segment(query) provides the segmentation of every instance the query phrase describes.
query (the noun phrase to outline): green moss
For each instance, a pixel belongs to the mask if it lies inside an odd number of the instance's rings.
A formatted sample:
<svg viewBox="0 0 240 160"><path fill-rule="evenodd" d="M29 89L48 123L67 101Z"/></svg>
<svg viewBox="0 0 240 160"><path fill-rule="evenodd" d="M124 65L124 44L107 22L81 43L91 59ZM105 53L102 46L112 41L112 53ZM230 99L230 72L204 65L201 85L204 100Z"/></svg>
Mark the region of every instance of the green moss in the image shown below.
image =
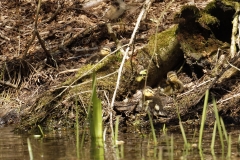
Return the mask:
<svg viewBox="0 0 240 160"><path fill-rule="evenodd" d="M235 2L239 3L239 1L237 0L222 0L221 2L225 4L226 5L233 6L234 7L236 3Z"/></svg>
<svg viewBox="0 0 240 160"><path fill-rule="evenodd" d="M107 68L114 63L119 62L117 61L121 60L118 55L112 55L108 57L101 62L99 64L99 62L95 64L87 64L81 67L78 71L74 77L72 77L68 78L65 82L64 81L62 85L61 83L61 86L67 85L71 85L70 84L77 80L83 79L85 77L89 78L89 77L94 69L96 72L100 70L103 71L105 67L106 68Z"/></svg>
<svg viewBox="0 0 240 160"><path fill-rule="evenodd" d="M46 105L47 104L49 104L52 100L54 98L51 92L49 91L47 92L42 96L39 97L36 105L36 108L40 108Z"/></svg>
<svg viewBox="0 0 240 160"><path fill-rule="evenodd" d="M216 8L215 1L208 3L204 10L206 13L210 13L212 10Z"/></svg>
<svg viewBox="0 0 240 160"><path fill-rule="evenodd" d="M160 33L157 33L157 35L154 35L150 37L149 42L147 48L150 55L155 54L153 53L155 46L155 39L157 42L157 47L156 52L161 53L163 53L160 55L164 55L164 53L162 52L168 51L164 49L168 48L171 44L171 42L175 41L176 37L176 33L178 28L178 25L176 25L171 28Z"/></svg>
<svg viewBox="0 0 240 160"><path fill-rule="evenodd" d="M101 86L102 89L107 89L112 90L112 89L115 85L117 74L112 75L105 78L102 78L103 76L104 77L110 73L114 72L117 69L112 66L115 66L114 63L117 63L120 59L121 61L120 56L122 59L122 56L118 55L113 55L109 57L108 57L100 63L94 64L95 65L90 64L86 65L79 69L78 73L74 76L76 77L70 79L67 83L71 82L72 84L73 80L80 79L83 81L83 84L78 84L75 88L73 85L73 88L69 90L70 95L71 94L78 93L82 91L86 91L90 89L91 88L92 78L92 73L95 69L97 78L101 78L100 79L96 80L98 81L98 86ZM91 71L89 73L89 70L93 70ZM89 96L88 98L85 99L89 99ZM94 70L93 68L94 66Z"/></svg>
<svg viewBox="0 0 240 160"><path fill-rule="evenodd" d="M221 2L222 4L220 5L224 8L226 7L230 7L230 6L234 8L236 10L238 10L239 6L239 1L237 0L222 0ZM209 13L214 9L216 8L216 1L215 1L208 3L204 10L205 12ZM219 5L218 6L219 8Z"/></svg>
<svg viewBox="0 0 240 160"><path fill-rule="evenodd" d="M182 7L180 13L184 12L185 11L192 11L195 15L199 13L199 9L194 5L186 5Z"/></svg>
<svg viewBox="0 0 240 160"><path fill-rule="evenodd" d="M93 67L93 65L89 64L82 66L77 73L76 76L77 77L84 74L85 73Z"/></svg>
<svg viewBox="0 0 240 160"><path fill-rule="evenodd" d="M208 25L206 26L210 25L219 24L220 23L218 19L216 17L212 16L211 15L206 13L202 13L200 18L198 20L199 23L203 25Z"/></svg>

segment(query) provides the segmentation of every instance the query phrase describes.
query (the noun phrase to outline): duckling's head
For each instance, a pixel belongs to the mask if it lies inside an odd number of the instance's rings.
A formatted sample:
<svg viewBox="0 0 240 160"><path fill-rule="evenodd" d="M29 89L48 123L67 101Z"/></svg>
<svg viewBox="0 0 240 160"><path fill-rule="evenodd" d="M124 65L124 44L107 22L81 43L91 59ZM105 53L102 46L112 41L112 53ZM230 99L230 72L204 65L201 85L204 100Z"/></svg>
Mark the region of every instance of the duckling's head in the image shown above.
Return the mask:
<svg viewBox="0 0 240 160"><path fill-rule="evenodd" d="M143 89L143 95L146 97L153 97L154 96L154 92L151 87L147 86Z"/></svg>
<svg viewBox="0 0 240 160"><path fill-rule="evenodd" d="M178 79L177 76L176 72L172 71L171 71L167 73L167 77L171 82L175 80L173 79Z"/></svg>
<svg viewBox="0 0 240 160"><path fill-rule="evenodd" d="M110 54L111 50L109 47L102 47L100 50L100 54L101 56L105 56L109 54Z"/></svg>
<svg viewBox="0 0 240 160"><path fill-rule="evenodd" d="M115 0L113 1L112 2L112 3L110 7L106 13L104 17L110 20L115 20L119 18L125 11L127 7L126 4L123 0Z"/></svg>

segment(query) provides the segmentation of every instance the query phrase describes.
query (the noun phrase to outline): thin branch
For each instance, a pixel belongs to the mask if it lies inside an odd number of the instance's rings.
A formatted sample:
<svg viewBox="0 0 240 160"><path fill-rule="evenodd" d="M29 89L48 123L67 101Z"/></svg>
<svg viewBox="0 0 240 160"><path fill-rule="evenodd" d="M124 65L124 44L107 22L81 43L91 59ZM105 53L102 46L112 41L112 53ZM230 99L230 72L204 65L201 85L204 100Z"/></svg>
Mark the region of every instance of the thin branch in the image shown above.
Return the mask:
<svg viewBox="0 0 240 160"><path fill-rule="evenodd" d="M138 17L137 22L134 29L132 34L131 36L130 43L129 41L128 46L125 52L124 53L124 54L121 64L119 68L118 76L115 89L112 99L110 107L111 110L113 110L113 108L117 92L117 91L119 87L121 76L121 75L126 58L127 58L130 47L131 46L133 42L137 31L140 25L140 23L142 19L145 12L147 12L147 7L148 9L151 4L151 0L146 0L146 1ZM114 133L113 130L113 123L112 112L110 112L110 125L112 133L112 134Z"/></svg>
<svg viewBox="0 0 240 160"><path fill-rule="evenodd" d="M220 100L216 103L218 104L225 103L223 102L229 101L234 98L239 97L240 97L240 93L236 94L235 94L230 97L229 97L225 99Z"/></svg>
<svg viewBox="0 0 240 160"><path fill-rule="evenodd" d="M36 36L36 32L34 30L33 33L31 40L27 43L26 49L23 55L24 55L24 58L26 56L28 51L34 40ZM35 28L37 28L37 26L38 16L41 4L41 0L39 0L37 8L36 15L34 23Z"/></svg>
<svg viewBox="0 0 240 160"><path fill-rule="evenodd" d="M232 67L239 71L240 71L240 69L232 64L228 61L226 62Z"/></svg>
<svg viewBox="0 0 240 160"><path fill-rule="evenodd" d="M102 77L100 77L96 79L97 81L103 79L104 79L113 75L119 72L118 71L118 70L115 71L106 75ZM91 80L87 81L86 81L79 84L70 86L70 88L73 88L81 86L85 84L91 83L93 81ZM66 88L69 88L69 86L62 86L60 87L56 89Z"/></svg>
<svg viewBox="0 0 240 160"><path fill-rule="evenodd" d="M238 27L239 23L238 18L239 20L239 14L235 14L237 15L234 17L232 24L233 23L232 33L231 40L230 53L230 57L233 58L236 54L237 50L236 46L237 36L237 32L239 35L238 31ZM239 7L237 7L236 13L240 12L239 11Z"/></svg>
<svg viewBox="0 0 240 160"><path fill-rule="evenodd" d="M11 39L4 35L0 32L0 38L4 39L8 41L12 40Z"/></svg>
<svg viewBox="0 0 240 160"><path fill-rule="evenodd" d="M41 22L44 23L48 23L55 19L55 18L59 12L61 8L61 5L59 1L58 2L58 6L55 12L51 17L44 21Z"/></svg>
<svg viewBox="0 0 240 160"><path fill-rule="evenodd" d="M4 81L0 80L0 84L7 86L9 86L13 88L17 88L18 86L7 81Z"/></svg>
<svg viewBox="0 0 240 160"><path fill-rule="evenodd" d="M41 38L37 29L37 23L39 12L41 5L41 0L39 0L37 8L36 19L35 18L34 32L37 37L40 44L44 51L46 55L47 60L47 64L51 64L52 66L57 68L57 64L55 60L53 58L49 51L47 50L44 42Z"/></svg>
<svg viewBox="0 0 240 160"><path fill-rule="evenodd" d="M24 58L27 54L29 49L32 44L32 43L34 40L36 36L36 35L34 31L31 39L29 42L28 41L24 54L23 52Z"/></svg>
<svg viewBox="0 0 240 160"><path fill-rule="evenodd" d="M58 68L57 62L55 61L53 57L48 50L47 50L44 42L41 38L41 36L40 36L38 31L37 28L34 28L34 30L40 44L44 51L46 55L47 60L47 64L49 64L53 66L54 67Z"/></svg>

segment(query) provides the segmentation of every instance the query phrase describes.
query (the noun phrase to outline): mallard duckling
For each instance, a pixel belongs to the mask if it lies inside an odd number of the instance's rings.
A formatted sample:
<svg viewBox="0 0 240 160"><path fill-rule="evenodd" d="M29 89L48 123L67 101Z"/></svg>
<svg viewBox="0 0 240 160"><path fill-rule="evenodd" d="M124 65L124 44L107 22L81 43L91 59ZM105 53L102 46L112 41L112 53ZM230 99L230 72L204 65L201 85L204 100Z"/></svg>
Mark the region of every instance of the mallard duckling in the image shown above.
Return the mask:
<svg viewBox="0 0 240 160"><path fill-rule="evenodd" d="M182 81L178 79L176 72L172 71L171 71L167 73L167 78L166 82L168 86L161 90L161 92L167 95L172 95L176 93L180 93L183 92L183 88L184 89Z"/></svg>
<svg viewBox="0 0 240 160"><path fill-rule="evenodd" d="M149 108L151 112L152 112L154 116L166 116L166 114L163 110L163 107L162 102L160 96L155 93L151 87L145 87L143 91L143 95L145 96L146 104L147 108Z"/></svg>
<svg viewBox="0 0 240 160"><path fill-rule="evenodd" d="M106 11L105 17L110 20L114 20L117 19L125 12L126 8L126 3L122 1L124 0L114 0L111 5L107 12Z"/></svg>
<svg viewBox="0 0 240 160"><path fill-rule="evenodd" d="M111 49L110 48L105 46L106 47L102 47L100 50L99 55L103 57L104 57L111 53Z"/></svg>

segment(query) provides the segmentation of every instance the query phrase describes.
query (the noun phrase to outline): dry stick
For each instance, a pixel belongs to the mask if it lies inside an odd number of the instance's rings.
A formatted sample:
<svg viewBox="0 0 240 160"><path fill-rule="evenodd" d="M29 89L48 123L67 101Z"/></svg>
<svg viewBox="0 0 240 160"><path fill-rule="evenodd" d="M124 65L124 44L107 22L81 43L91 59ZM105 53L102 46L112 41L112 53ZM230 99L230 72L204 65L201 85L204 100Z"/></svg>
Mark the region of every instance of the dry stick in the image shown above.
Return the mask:
<svg viewBox="0 0 240 160"><path fill-rule="evenodd" d="M234 98L239 97L240 97L240 93L236 94L234 94L234 95L225 99L224 99L217 101L217 104L219 104L223 103L227 101L229 101ZM211 106L212 106L212 105L211 104Z"/></svg>
<svg viewBox="0 0 240 160"><path fill-rule="evenodd" d="M31 39L27 44L26 49L23 55L24 55L24 58L26 56L29 49L36 36L35 32L34 31Z"/></svg>
<svg viewBox="0 0 240 160"><path fill-rule="evenodd" d="M234 18L232 23L233 23L232 33L231 40L230 53L230 57L233 58L235 56L236 52L236 39L238 38L236 38L238 26L238 19L239 15L236 15L235 18Z"/></svg>
<svg viewBox="0 0 240 160"><path fill-rule="evenodd" d="M240 16L238 16L238 36L237 40L238 48L240 48L240 33L239 35L240 31Z"/></svg>
<svg viewBox="0 0 240 160"><path fill-rule="evenodd" d="M50 64L54 67L58 68L57 63L52 56L48 50L47 50L44 42L41 38L37 29L38 28L34 28L35 34L36 34L40 44L44 51L46 55L47 59L47 64Z"/></svg>
<svg viewBox="0 0 240 160"><path fill-rule="evenodd" d="M230 63L229 62L229 61L226 62L232 67L239 71L240 71L240 69L234 65Z"/></svg>
<svg viewBox="0 0 240 160"><path fill-rule="evenodd" d="M146 1L138 17L137 22L134 29L132 34L131 36L130 43L129 41L128 46L125 52L124 53L124 54L121 64L119 68L118 76L115 89L112 99L110 107L111 110L113 110L113 107L116 96L117 90L118 90L121 77L122 69L123 71L123 66L128 55L128 52L134 40L134 38L138 29L140 25L140 23L145 12L147 12L147 10L151 4L151 0L146 0ZM110 126L112 133L113 136L114 134L113 127L113 123L112 112L110 112Z"/></svg>
<svg viewBox="0 0 240 160"><path fill-rule="evenodd" d="M4 39L8 41L12 40L11 39L4 35L0 32L0 38Z"/></svg>
<svg viewBox="0 0 240 160"><path fill-rule="evenodd" d="M52 19L53 21L55 17L56 17L60 10L61 6L60 2L58 0L58 6L55 12L51 17L44 21L41 22L46 23L48 23L52 21Z"/></svg>
<svg viewBox="0 0 240 160"><path fill-rule="evenodd" d="M233 20L232 22L233 24L232 33L231 40L230 53L230 57L233 58L236 54L237 50L236 52L237 49L236 47L237 41L237 34L240 34L238 33L239 21L239 14L236 14L236 15ZM237 7L235 7L236 9L236 13L238 13L240 9L239 7L240 6L236 4Z"/></svg>
<svg viewBox="0 0 240 160"><path fill-rule="evenodd" d="M37 10L35 23L34 28L35 35L37 36L38 40L46 55L47 60L47 64L51 64L52 66L57 68L57 64L55 60L53 58L49 51L47 50L43 40L42 40L40 35L39 34L38 30L37 29L37 21L39 13L39 12L41 5L41 0L39 0Z"/></svg>
<svg viewBox="0 0 240 160"><path fill-rule="evenodd" d="M0 84L12 87L13 88L17 88L18 86L9 82L10 81L4 81L0 80Z"/></svg>
<svg viewBox="0 0 240 160"><path fill-rule="evenodd" d="M26 49L24 53L24 58L26 56L29 49L36 36L36 32L34 31L33 30L33 35L31 41L30 39L29 43L27 43ZM40 8L41 0L39 0L39 2L37 8L36 15L34 23L34 27L38 28L37 27L37 24L38 16Z"/></svg>
<svg viewBox="0 0 240 160"><path fill-rule="evenodd" d="M23 55L24 55L24 57L26 56L29 49L36 36L37 36L38 39L40 44L43 49L45 53L47 58L47 62L50 62L48 63L55 67L57 67L57 63L56 62L53 58L49 51L46 48L44 42L41 38L37 29L37 24L39 12L41 5L41 0L39 0L37 8L36 15L34 23L34 29L32 38L29 42L26 47L26 49Z"/></svg>
<svg viewBox="0 0 240 160"><path fill-rule="evenodd" d="M97 81L111 76L119 72L118 71L118 70L115 71L102 77L100 77L96 79ZM71 88L78 87L83 85L86 84L90 83L93 81L91 80L87 81L86 81L76 85L72 86L69 87ZM60 87L56 89L66 88L70 86L68 86L62 86Z"/></svg>

